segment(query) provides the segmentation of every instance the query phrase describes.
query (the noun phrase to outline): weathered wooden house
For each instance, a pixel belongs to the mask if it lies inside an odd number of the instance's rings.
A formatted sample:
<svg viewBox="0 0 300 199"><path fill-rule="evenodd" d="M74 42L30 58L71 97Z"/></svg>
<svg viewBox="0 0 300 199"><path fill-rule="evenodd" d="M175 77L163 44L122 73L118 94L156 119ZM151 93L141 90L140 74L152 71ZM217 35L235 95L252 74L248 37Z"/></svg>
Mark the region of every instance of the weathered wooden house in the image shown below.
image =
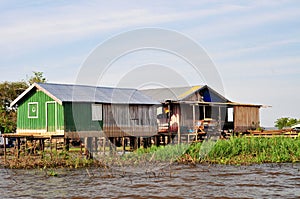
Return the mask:
<svg viewBox="0 0 300 199"><path fill-rule="evenodd" d="M136 89L114 88L76 85L41 83L36 83L31 86L12 102L11 106L18 106L17 121L17 134L39 134L43 135L52 134L60 134L66 137L100 137L104 136L109 138L116 137L136 136L139 137L143 136L148 137L157 134L156 109L157 102Z"/></svg>
<svg viewBox="0 0 300 199"><path fill-rule="evenodd" d="M211 119L217 122L219 130L232 130L236 132L241 132L258 127L260 122L259 113L260 105L244 104L232 102L211 88L206 85L204 86L181 87L173 88L163 88L142 90L143 94L150 96L161 103L161 107L157 109L158 115L158 123L159 133L164 134L169 134L171 133L176 135L182 133L182 134L194 131L195 123L200 120Z"/></svg>

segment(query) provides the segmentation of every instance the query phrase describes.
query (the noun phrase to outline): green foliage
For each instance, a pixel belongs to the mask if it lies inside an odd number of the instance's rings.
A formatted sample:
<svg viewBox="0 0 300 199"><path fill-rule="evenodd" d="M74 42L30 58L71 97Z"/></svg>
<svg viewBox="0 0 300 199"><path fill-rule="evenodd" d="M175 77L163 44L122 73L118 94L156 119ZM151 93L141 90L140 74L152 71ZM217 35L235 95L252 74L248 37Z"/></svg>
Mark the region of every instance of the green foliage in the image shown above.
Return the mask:
<svg viewBox="0 0 300 199"><path fill-rule="evenodd" d="M31 76L28 80L28 84L31 85L34 83L44 83L48 80L44 77L43 72L37 72L33 71L33 76Z"/></svg>
<svg viewBox="0 0 300 199"><path fill-rule="evenodd" d="M277 119L275 122L275 127L277 127L279 129L283 129L285 127L290 127L298 123L300 123L300 119L298 120L295 118L284 117Z"/></svg>
<svg viewBox="0 0 300 199"><path fill-rule="evenodd" d="M5 133L14 132L16 128L16 110L10 108L10 103L16 98L25 90L26 90L28 86L25 81L21 81L19 82L6 82L0 83L0 131Z"/></svg>
<svg viewBox="0 0 300 199"><path fill-rule="evenodd" d="M188 148L188 145L184 144L180 144L178 145L170 145L162 146L156 147L158 146L154 146L147 148L142 148L138 149L134 152L123 156L123 159L128 161L136 160L159 161L176 161L178 157L182 156Z"/></svg>

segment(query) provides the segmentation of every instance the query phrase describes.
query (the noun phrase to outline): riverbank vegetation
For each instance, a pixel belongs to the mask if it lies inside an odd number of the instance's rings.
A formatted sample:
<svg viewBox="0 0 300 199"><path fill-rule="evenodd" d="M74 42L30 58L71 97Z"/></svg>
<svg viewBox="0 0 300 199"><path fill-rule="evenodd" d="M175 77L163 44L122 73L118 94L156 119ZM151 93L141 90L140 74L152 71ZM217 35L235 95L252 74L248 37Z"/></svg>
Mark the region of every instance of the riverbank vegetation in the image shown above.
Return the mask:
<svg viewBox="0 0 300 199"><path fill-rule="evenodd" d="M85 167L98 166L102 167L104 165L103 164L95 159L86 158L86 157L79 153L70 152L64 151L55 151L50 154L50 153L46 151L39 154L29 155L28 153L27 155L21 154L18 158L14 155L11 155L7 157L5 161L3 159L1 164L6 168L19 169L24 169L55 168L81 168Z"/></svg>
<svg viewBox="0 0 300 199"><path fill-rule="evenodd" d="M158 147L154 146L146 149L140 149L134 152L122 156L117 160L111 161L113 165L118 164L122 166L143 163L143 165L146 161L149 166L151 161L154 165L163 162L169 162L200 164L204 163L209 164L221 164L244 165L250 164L273 163L291 163L300 162L300 138L278 137L245 137L247 136L237 137L234 136L227 140L210 141L198 142L188 145L187 144L162 146ZM108 161L107 165L111 165Z"/></svg>
<svg viewBox="0 0 300 199"><path fill-rule="evenodd" d="M232 137L227 140L219 140L215 142L208 141L191 145L184 155L184 156L179 158L179 162L193 162L204 163L204 162L216 164L237 164L270 163L285 163L289 162L291 163L300 161L300 138L276 137L269 138L265 137L243 137Z"/></svg>
<svg viewBox="0 0 300 199"><path fill-rule="evenodd" d="M46 152L38 155L21 155L18 159L14 156L10 156L3 165L7 168L58 168L62 167L69 168L78 168L94 166L100 167L125 169L129 167L133 169L146 168L169 165L175 162L180 163L205 164L225 164L242 165L249 164L272 163L291 163L300 162L300 138L276 137L249 137L244 136L240 137L232 137L228 140L208 141L198 142L191 144L170 145L157 147L153 146L149 148L142 148L130 153L121 154L117 152L113 152L96 156L92 159L85 156L79 151L73 152L59 151L55 151L50 154Z"/></svg>

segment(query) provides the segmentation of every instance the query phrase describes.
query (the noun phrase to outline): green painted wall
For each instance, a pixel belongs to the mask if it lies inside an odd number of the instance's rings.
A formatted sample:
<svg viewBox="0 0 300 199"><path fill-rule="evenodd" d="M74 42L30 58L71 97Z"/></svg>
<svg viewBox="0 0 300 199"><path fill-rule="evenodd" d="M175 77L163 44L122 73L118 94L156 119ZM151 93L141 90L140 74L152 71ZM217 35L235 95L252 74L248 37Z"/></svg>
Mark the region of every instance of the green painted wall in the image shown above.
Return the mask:
<svg viewBox="0 0 300 199"><path fill-rule="evenodd" d="M63 107L57 103L51 98L44 93L40 91L34 91L25 96L19 105L18 103L18 110L17 114L18 116L17 123L17 127L19 131L26 130L40 130L47 131L46 112L47 102L53 103L51 107L52 111L47 114L47 116L51 116L49 123L56 124L56 130L55 127L52 127L48 130L52 132L58 130L64 130L64 126ZM33 105L27 105L31 103ZM56 113L54 112L56 108Z"/></svg>
<svg viewBox="0 0 300 199"><path fill-rule="evenodd" d="M91 103L64 103L63 106L64 106L65 122L65 130L66 132L87 131L101 131L103 126L103 121L92 121L92 107Z"/></svg>

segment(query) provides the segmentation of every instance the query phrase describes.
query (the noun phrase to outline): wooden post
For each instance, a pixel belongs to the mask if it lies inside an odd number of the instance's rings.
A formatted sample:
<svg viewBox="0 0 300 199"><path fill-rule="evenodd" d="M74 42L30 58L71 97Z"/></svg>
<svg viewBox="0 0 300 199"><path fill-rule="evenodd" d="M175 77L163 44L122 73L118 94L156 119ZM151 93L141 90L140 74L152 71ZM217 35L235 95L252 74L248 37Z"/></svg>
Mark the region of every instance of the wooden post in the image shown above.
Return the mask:
<svg viewBox="0 0 300 199"><path fill-rule="evenodd" d="M103 137L103 152L105 156L106 144L106 137Z"/></svg>
<svg viewBox="0 0 300 199"><path fill-rule="evenodd" d="M44 139L40 139L41 148L42 154L42 159L44 156Z"/></svg>
<svg viewBox="0 0 300 199"><path fill-rule="evenodd" d="M7 137L3 136L4 140L4 162L6 165L6 138Z"/></svg>
<svg viewBox="0 0 300 199"><path fill-rule="evenodd" d="M24 155L27 155L27 137L24 137L25 141L24 151Z"/></svg>
<svg viewBox="0 0 300 199"><path fill-rule="evenodd" d="M113 138L109 137L108 140L109 138L109 154L112 154L112 149L113 151L112 147L112 143L113 139L112 141Z"/></svg>
<svg viewBox="0 0 300 199"><path fill-rule="evenodd" d="M136 150L138 145L137 141L138 143L137 138L137 137L133 137L133 149Z"/></svg>
<svg viewBox="0 0 300 199"><path fill-rule="evenodd" d="M93 152L92 139L92 137L88 137L87 140L87 149L90 151L88 152Z"/></svg>
<svg viewBox="0 0 300 199"><path fill-rule="evenodd" d="M36 140L34 138L33 143L34 141L33 150L34 155L36 152Z"/></svg>
<svg viewBox="0 0 300 199"><path fill-rule="evenodd" d="M98 137L94 137L94 143L95 141L94 146L95 144L94 148L95 146L95 152L98 152Z"/></svg>
<svg viewBox="0 0 300 199"><path fill-rule="evenodd" d="M181 135L180 122L180 117L181 117L179 113L178 116L178 130L177 134L178 138L178 144L181 144Z"/></svg>
<svg viewBox="0 0 300 199"><path fill-rule="evenodd" d="M52 151L52 136L50 136L50 158L52 161L52 154L53 156Z"/></svg>
<svg viewBox="0 0 300 199"><path fill-rule="evenodd" d="M17 138L17 158L19 158L20 152L20 138Z"/></svg>
<svg viewBox="0 0 300 199"><path fill-rule="evenodd" d="M219 118L218 116L219 124L219 128L218 126L219 130L218 128L219 132L221 132L221 106L219 106Z"/></svg>
<svg viewBox="0 0 300 199"><path fill-rule="evenodd" d="M122 142L123 150L123 154L125 154L126 147L125 144L125 137L122 137Z"/></svg>
<svg viewBox="0 0 300 199"><path fill-rule="evenodd" d="M163 134L161 138L161 143L164 147L165 143L165 135Z"/></svg>
<svg viewBox="0 0 300 199"><path fill-rule="evenodd" d="M137 148L140 148L141 144L141 138L139 137L137 137Z"/></svg>
<svg viewBox="0 0 300 199"><path fill-rule="evenodd" d="M69 151L70 145L70 139L71 138L67 137L65 139L65 150L68 151Z"/></svg>
<svg viewBox="0 0 300 199"><path fill-rule="evenodd" d="M196 122L195 109L195 105L194 104L192 105L193 109L193 129L194 133L197 133L195 128Z"/></svg>
<svg viewBox="0 0 300 199"><path fill-rule="evenodd" d="M157 136L156 134L155 139L155 145L158 146L160 145L160 136Z"/></svg>
<svg viewBox="0 0 300 199"><path fill-rule="evenodd" d="M113 140L113 149L115 153L117 150L116 143L116 139L118 138L114 137Z"/></svg>
<svg viewBox="0 0 300 199"><path fill-rule="evenodd" d="M169 102L168 107L169 112L168 125L168 137L171 137L171 133L172 135L171 130L171 107L170 103L172 102ZM164 145L168 144L168 142L167 144L164 140ZM169 141L168 139L167 141Z"/></svg>
<svg viewBox="0 0 300 199"><path fill-rule="evenodd" d="M45 146L45 139L41 139L42 143L42 152L44 152Z"/></svg>

